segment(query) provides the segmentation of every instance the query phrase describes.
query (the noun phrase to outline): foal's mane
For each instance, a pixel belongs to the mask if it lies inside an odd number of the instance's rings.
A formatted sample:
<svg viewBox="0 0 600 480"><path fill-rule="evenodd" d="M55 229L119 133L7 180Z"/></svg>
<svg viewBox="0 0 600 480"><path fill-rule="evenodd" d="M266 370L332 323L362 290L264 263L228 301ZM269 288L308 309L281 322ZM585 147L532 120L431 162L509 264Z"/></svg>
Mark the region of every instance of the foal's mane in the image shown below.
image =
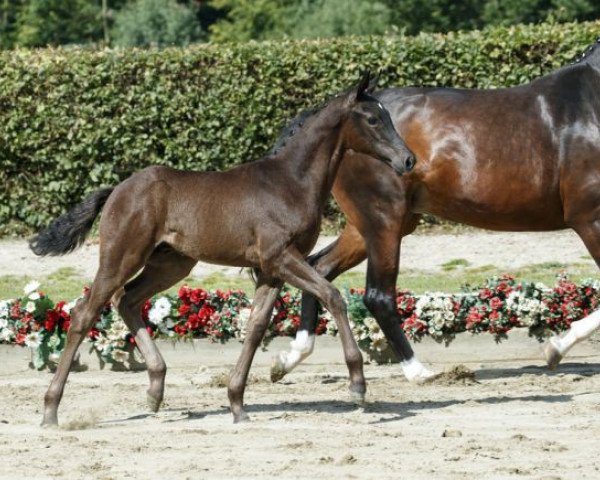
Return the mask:
<svg viewBox="0 0 600 480"><path fill-rule="evenodd" d="M274 155L280 152L287 145L287 141L296 135L302 128L308 120L317 114L329 104L333 100L348 93L354 88L351 88L329 99L325 102L315 108L304 110L295 116L286 126L282 128L272 148L269 150L268 155ZM377 101L377 99L368 93L362 93L360 100L366 100Z"/></svg>

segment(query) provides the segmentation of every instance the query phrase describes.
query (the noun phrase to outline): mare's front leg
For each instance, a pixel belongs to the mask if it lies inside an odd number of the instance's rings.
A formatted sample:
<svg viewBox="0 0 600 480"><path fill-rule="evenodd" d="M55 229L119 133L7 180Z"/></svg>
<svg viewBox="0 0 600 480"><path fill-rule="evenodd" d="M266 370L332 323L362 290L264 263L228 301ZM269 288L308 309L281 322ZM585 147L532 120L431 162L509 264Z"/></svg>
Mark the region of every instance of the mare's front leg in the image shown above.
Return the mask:
<svg viewBox="0 0 600 480"><path fill-rule="evenodd" d="M550 369L555 369L570 349L578 343L590 337L594 331L600 329L600 310L597 310L579 321L573 322L570 328L562 338L557 336L551 338L544 350L545 358ZM600 268L600 220L574 227L575 231L579 234L593 259Z"/></svg>
<svg viewBox="0 0 600 480"><path fill-rule="evenodd" d="M269 322L271 318L273 307L282 286L281 281L266 277L260 274L258 280L248 325L248 329L238 361L231 373L228 388L228 395L234 423L250 420L243 408L243 398L250 367L256 351L265 334Z"/></svg>
<svg viewBox="0 0 600 480"><path fill-rule="evenodd" d="M434 375L434 373L425 367L417 358L404 332L401 327L402 319L398 313L396 299L396 279L398 274L401 238L398 234L385 230L377 234L367 241L368 251L367 281L365 294L363 300L366 306L376 319L392 349L401 362L401 368L408 381L422 381Z"/></svg>
<svg viewBox="0 0 600 480"><path fill-rule="evenodd" d="M307 263L298 250L293 247L288 247L282 254L280 261L270 263L272 274L293 286L319 299L333 316L337 324L350 376L350 391L354 399L359 403L363 403L366 390L366 384L363 371L363 362L361 353L353 337L347 316L346 305L340 292L329 282L318 274L316 270Z"/></svg>

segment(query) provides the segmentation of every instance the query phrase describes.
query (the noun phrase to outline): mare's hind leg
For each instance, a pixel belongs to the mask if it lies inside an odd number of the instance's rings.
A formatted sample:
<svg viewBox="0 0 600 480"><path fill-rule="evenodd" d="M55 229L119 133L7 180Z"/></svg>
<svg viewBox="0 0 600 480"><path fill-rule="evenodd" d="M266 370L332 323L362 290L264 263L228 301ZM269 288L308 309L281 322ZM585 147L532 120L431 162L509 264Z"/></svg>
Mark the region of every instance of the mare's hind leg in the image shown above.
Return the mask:
<svg viewBox="0 0 600 480"><path fill-rule="evenodd" d="M354 227L348 225L334 242L307 259L308 263L322 276L331 281L340 274L357 265L367 257L363 238ZM272 359L271 372L271 381L276 383L311 354L314 348L316 330L318 318L318 301L314 296L302 291L301 322L294 340L290 342L290 352L282 351Z"/></svg>
<svg viewBox="0 0 600 480"><path fill-rule="evenodd" d="M42 425L54 425L58 423L57 412L64 390L65 385L76 353L79 346L99 316L105 304L109 302L111 297L143 264L148 253L141 250L129 255L117 245L117 248L113 248L107 253L101 251L100 266L88 295L73 308L71 315L71 322L67 337L65 348L61 356L57 369L44 398L44 411ZM126 259L120 263L110 261L116 257Z"/></svg>
<svg viewBox="0 0 600 480"><path fill-rule="evenodd" d="M243 346L237 363L231 373L228 388L228 395L230 402L230 406L234 419L234 423L248 420L249 418L243 407L243 397L249 371L255 352L263 338L272 314L272 309L282 285L281 281L266 277L260 274L257 281L257 285L248 326L248 332L244 340Z"/></svg>
<svg viewBox="0 0 600 480"><path fill-rule="evenodd" d="M149 334L141 317L141 309L145 301L154 295L170 287L180 280L186 277L196 263L194 259L180 254L165 244L161 244L154 250L140 274L124 286L113 298L113 302L130 330L134 335L138 346L146 362L149 378L149 387L147 391L147 399L149 407L154 412L158 411L164 397L164 383L166 372L166 365L162 356Z"/></svg>
<svg viewBox="0 0 600 480"><path fill-rule="evenodd" d="M590 337L594 331L600 329L600 310L596 310L591 314L580 320L572 323L570 328L562 338L557 336L551 338L544 350L547 363L550 369L555 369L566 354L574 345ZM580 236L597 265L600 267L600 220L589 224L576 227L575 230Z"/></svg>

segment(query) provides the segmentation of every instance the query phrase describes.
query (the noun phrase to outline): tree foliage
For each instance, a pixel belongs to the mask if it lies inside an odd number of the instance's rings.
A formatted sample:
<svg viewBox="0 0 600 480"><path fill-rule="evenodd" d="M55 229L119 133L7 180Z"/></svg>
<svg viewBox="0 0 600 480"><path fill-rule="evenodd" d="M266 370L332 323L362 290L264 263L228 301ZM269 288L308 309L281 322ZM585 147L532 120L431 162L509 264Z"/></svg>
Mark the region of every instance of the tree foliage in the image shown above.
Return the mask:
<svg viewBox="0 0 600 480"><path fill-rule="evenodd" d="M190 6L178 3L174 0L136 0L128 4L115 15L115 25L112 33L115 46L131 47L138 46L157 46L161 47L175 45L183 46L203 38L202 32L194 11Z"/></svg>
<svg viewBox="0 0 600 480"><path fill-rule="evenodd" d="M490 88L524 83L570 61L600 35L600 23L503 27L464 33L350 37L326 40L280 41L226 45L208 45L162 49L81 49L17 50L0 54L0 232L41 226L101 185L112 185L149 164L159 164L199 170L219 170L261 157L273 144L281 127L300 111L315 106L356 82L362 69L381 71L380 86L422 85Z"/></svg>
<svg viewBox="0 0 600 480"><path fill-rule="evenodd" d="M27 47L36 47L50 45L81 44L96 41L102 38L102 25L100 19L101 10L98 3L87 0L26 0L19 11L17 20L18 30L15 40L17 44Z"/></svg>

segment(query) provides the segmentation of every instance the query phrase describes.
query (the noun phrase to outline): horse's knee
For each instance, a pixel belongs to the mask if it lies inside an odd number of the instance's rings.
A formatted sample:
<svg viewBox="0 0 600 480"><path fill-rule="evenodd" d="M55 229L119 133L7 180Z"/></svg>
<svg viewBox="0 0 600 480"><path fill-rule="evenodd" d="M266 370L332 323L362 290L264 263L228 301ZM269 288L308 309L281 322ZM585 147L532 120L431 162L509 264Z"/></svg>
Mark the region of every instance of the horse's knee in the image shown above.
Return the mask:
<svg viewBox="0 0 600 480"><path fill-rule="evenodd" d="M346 315L346 304L340 292L336 288L331 288L324 297L323 302L328 308L334 317L336 318L341 315Z"/></svg>
<svg viewBox="0 0 600 480"><path fill-rule="evenodd" d="M380 314L393 313L395 306L395 300L393 296L375 288L368 288L363 297L363 301L368 310L375 316L380 316Z"/></svg>

